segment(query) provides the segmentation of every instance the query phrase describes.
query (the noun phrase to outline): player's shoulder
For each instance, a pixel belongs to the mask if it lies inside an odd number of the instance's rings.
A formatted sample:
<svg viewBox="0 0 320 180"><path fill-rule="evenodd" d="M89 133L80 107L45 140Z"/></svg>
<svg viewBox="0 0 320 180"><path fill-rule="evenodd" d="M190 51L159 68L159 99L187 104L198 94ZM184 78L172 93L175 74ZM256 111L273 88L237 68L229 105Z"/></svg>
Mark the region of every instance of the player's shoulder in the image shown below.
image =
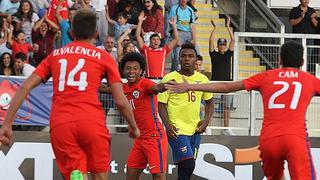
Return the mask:
<svg viewBox="0 0 320 180"><path fill-rule="evenodd" d="M177 78L180 74L176 71L172 71L174 72L171 72L167 74L162 78L162 82L166 82L172 79L173 79Z"/></svg>

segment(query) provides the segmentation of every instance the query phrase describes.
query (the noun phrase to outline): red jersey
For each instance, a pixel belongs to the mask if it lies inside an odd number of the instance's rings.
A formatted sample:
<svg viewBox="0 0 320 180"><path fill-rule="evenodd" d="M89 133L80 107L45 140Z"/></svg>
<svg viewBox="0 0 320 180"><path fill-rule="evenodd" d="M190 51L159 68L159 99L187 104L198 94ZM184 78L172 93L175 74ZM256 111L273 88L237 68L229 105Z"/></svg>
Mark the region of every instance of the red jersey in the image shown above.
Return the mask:
<svg viewBox="0 0 320 180"><path fill-rule="evenodd" d="M55 15L56 14L56 10L60 2L58 1L60 0L52 0L50 5L48 9L47 15L48 19L52 21L58 25ZM62 8L60 12L61 17L66 20L67 18L68 20L68 4L67 0L64 0L61 4Z"/></svg>
<svg viewBox="0 0 320 180"><path fill-rule="evenodd" d="M264 108L264 117L260 140L265 140L274 137L284 135L296 135L303 138L307 138L305 119L306 110L311 100L312 96L320 94L320 80L312 75L294 68L282 68L278 69L272 70L257 74L247 79L243 80L243 83L247 91L254 90L258 90L262 96Z"/></svg>
<svg viewBox="0 0 320 180"><path fill-rule="evenodd" d="M51 128L61 124L76 121L91 121L105 124L105 114L98 99L98 90L102 78L107 77L108 83L112 84L117 82L121 83L120 75L118 71L118 68L111 56L106 52L101 50L90 44L79 42L73 42L62 48L54 50L48 57L41 62L34 72L36 74L46 81L51 75L53 79L53 90L52 107L50 117L50 124Z"/></svg>
<svg viewBox="0 0 320 180"><path fill-rule="evenodd" d="M135 120L139 129L141 134L139 138L162 137L164 132L162 125L159 120L158 115L158 105L157 96L151 91L151 87L156 84L152 81L145 78L141 78L138 82L130 86L128 83L123 84L124 92L133 109Z"/></svg>
<svg viewBox="0 0 320 180"><path fill-rule="evenodd" d="M146 59L146 77L153 78L162 78L165 74L165 63L166 57L170 52L171 51L169 47L166 44L163 48L153 49L152 48L145 45L141 48L141 51L145 57Z"/></svg>
<svg viewBox="0 0 320 180"><path fill-rule="evenodd" d="M29 63L28 59L29 57L29 52L33 51L33 47L30 44L26 43L22 44L18 44L14 39L12 42L12 50L13 58L17 53L21 52L24 53L27 57L27 58L26 62Z"/></svg>

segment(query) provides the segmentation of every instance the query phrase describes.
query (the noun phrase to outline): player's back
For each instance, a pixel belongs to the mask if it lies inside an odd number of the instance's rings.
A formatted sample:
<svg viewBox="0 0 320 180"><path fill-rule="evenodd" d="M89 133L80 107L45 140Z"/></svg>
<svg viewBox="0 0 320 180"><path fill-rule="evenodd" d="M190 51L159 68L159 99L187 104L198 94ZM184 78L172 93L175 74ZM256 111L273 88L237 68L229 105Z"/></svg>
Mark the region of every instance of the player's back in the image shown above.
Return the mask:
<svg viewBox="0 0 320 180"><path fill-rule="evenodd" d="M283 68L269 71L255 75L243 81L247 90L255 89L260 91L263 99L264 109L264 114L263 127L261 133L261 140L286 134L293 134L305 138L306 136L306 128L305 119L306 111L312 97L316 94L320 94L320 81L312 75L294 68Z"/></svg>
<svg viewBox="0 0 320 180"><path fill-rule="evenodd" d="M46 76L51 75L53 79L53 92L54 90L52 105L51 118L51 125L52 127L66 122L84 120L91 121L95 121L103 123L105 122L105 117L104 112L98 99L98 90L102 77L108 77L109 83L117 82L121 82L118 70L116 65L110 56L104 52L87 43L73 42L62 48L55 50L44 60L45 62L40 64L36 71L44 80Z"/></svg>

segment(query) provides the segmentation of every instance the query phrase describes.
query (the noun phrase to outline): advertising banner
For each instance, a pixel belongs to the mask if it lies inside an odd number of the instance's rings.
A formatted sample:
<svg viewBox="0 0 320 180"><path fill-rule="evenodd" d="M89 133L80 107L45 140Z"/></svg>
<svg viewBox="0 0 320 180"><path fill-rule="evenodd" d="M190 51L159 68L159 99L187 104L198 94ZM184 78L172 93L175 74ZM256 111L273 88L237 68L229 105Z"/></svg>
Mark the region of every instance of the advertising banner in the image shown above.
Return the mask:
<svg viewBox="0 0 320 180"><path fill-rule="evenodd" d="M228 136L202 136L202 141L199 152L194 173L191 179L196 180L202 180L206 179L215 180L265 180L261 167L261 162L259 158L259 152L257 148L258 137L252 137L248 136L244 137ZM49 134L46 132L14 132L14 142L10 148L4 146L0 146L0 180L63 180L57 168L54 155L49 142ZM112 134L112 140L111 144L112 150L112 155L110 165L111 169L109 175L111 180L125 179L126 165L126 160L132 145L132 140L125 134ZM320 138L311 138L313 162L317 172L320 172ZM172 162L171 150L168 151L167 180L173 180L177 179L177 169ZM144 171L141 179L146 180L153 179L146 168ZM287 166L285 172L287 179L289 179Z"/></svg>
<svg viewBox="0 0 320 180"><path fill-rule="evenodd" d="M48 81L46 84L42 84L32 90L25 100L15 116L14 124L24 125L47 126L49 123L49 116L51 107L52 89L52 81ZM0 76L0 123L3 121L8 109L9 109L11 101L19 87L22 85L25 79L12 77Z"/></svg>

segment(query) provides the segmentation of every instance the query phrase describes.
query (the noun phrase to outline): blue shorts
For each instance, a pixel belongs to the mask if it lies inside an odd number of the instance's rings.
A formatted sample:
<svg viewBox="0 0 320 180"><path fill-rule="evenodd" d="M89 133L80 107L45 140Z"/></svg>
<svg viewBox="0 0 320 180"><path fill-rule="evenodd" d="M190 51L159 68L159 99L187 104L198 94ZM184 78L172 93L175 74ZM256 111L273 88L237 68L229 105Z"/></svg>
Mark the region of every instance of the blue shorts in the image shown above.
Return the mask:
<svg viewBox="0 0 320 180"><path fill-rule="evenodd" d="M198 152L199 147L201 138L200 133L195 133L195 134L191 136L183 135L178 135L177 139L170 138L168 139L172 152L173 160L174 164L176 164L182 161L193 158L196 159Z"/></svg>

